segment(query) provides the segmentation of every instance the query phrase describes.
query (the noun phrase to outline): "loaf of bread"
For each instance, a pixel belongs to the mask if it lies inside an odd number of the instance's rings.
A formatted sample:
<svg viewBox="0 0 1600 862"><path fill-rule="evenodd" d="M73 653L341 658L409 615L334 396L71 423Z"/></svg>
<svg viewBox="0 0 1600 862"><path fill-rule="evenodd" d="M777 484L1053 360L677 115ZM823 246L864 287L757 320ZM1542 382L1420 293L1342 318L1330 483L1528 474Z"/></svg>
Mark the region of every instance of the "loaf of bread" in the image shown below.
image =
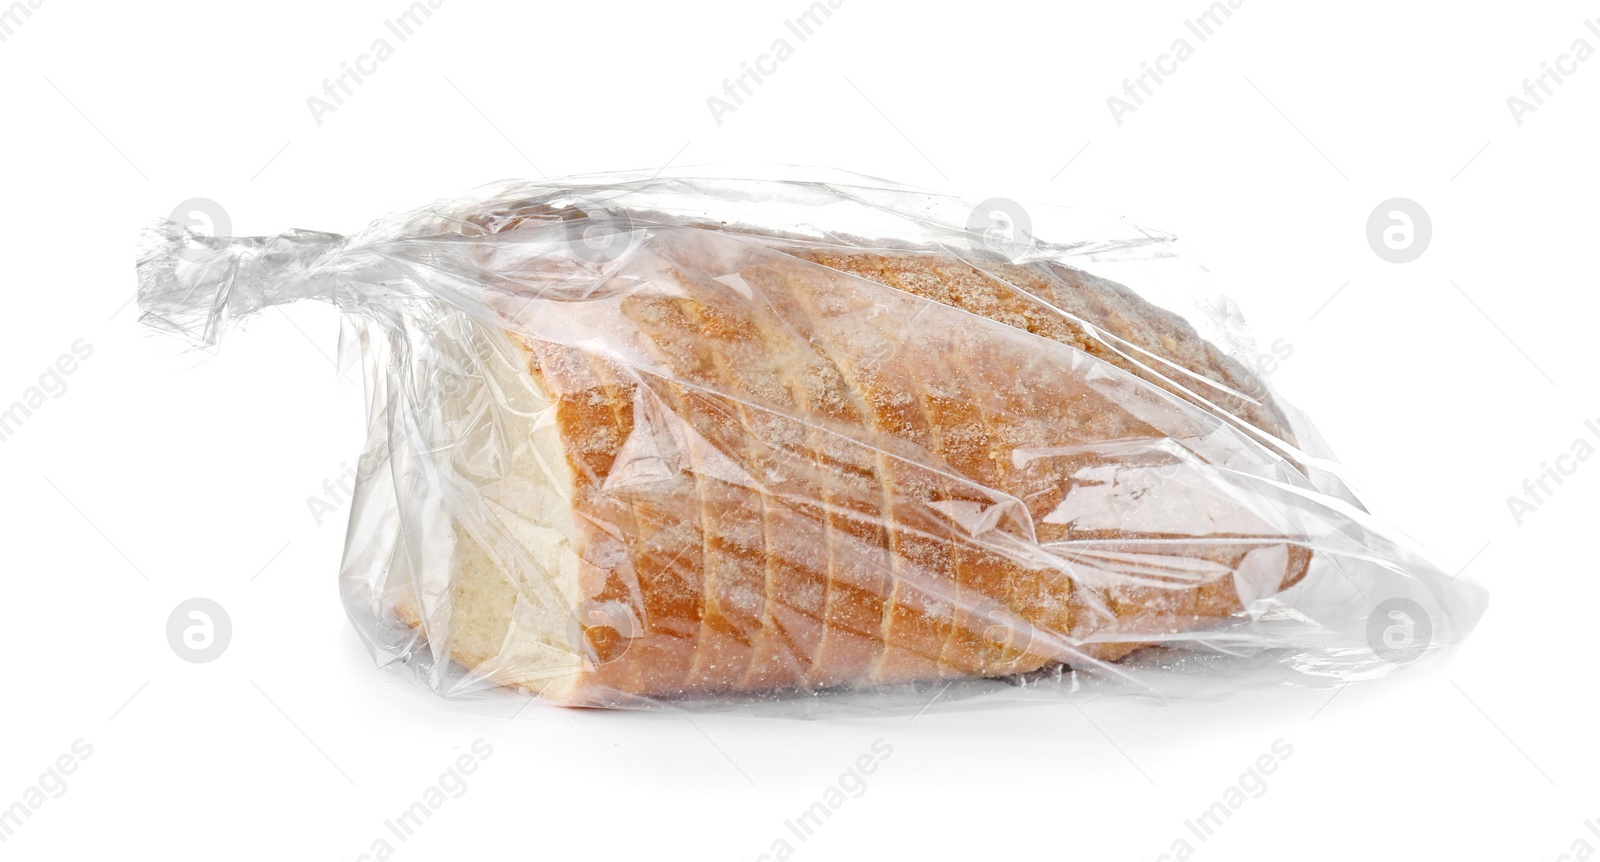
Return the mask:
<svg viewBox="0 0 1600 862"><path fill-rule="evenodd" d="M764 695L971 677L1017 678L1120 661L1137 649L1190 637L1302 579L1312 555L1291 516L1249 489L1251 480L1294 467L1292 429L1258 378L1183 320L1122 286L1051 259L1014 261L939 245L798 236L633 212L618 230L615 215L536 203L478 212L460 227L490 297L462 337L437 423L451 441L441 458L449 511L444 568L391 579L385 606L473 677L570 705L611 706L650 700ZM599 223L617 244L601 258L551 252L554 234L570 239Z"/></svg>

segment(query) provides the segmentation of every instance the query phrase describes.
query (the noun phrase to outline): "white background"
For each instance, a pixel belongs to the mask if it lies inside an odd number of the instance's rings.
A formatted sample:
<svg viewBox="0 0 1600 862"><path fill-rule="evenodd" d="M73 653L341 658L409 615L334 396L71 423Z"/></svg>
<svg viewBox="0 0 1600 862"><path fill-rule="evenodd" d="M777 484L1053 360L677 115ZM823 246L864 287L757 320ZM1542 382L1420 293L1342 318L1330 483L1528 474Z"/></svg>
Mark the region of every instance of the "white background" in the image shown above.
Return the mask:
<svg viewBox="0 0 1600 862"><path fill-rule="evenodd" d="M1588 61L1519 125L1505 100L1583 37L1595 4L1246 3L1204 44L1182 27L1204 2L910 4L847 0L739 110L715 122L705 100L776 40L805 3L444 3L340 108L315 123L306 100L379 37L404 3L148 4L47 0L0 43L0 237L4 237L0 406L18 397L79 338L94 352L0 448L6 550L0 807L15 802L80 737L94 753L0 848L0 859L117 858L142 846L168 859L354 859L477 738L494 753L396 855L400 859L635 858L755 859L786 836L800 858L1156 858L1187 836L1198 859L1379 858L1558 859L1600 815L1592 632L1600 458L1586 463L1519 526L1505 500L1600 420L1595 354L1598 59ZM1209 703L1094 702L818 722L528 709L515 721L480 704L448 702L370 665L335 594L345 509L316 525L305 502L352 460L363 438L361 386L336 378L336 313L318 304L268 312L209 356L142 329L131 306L135 229L195 195L222 202L241 236L299 227L349 232L378 216L506 177L654 167L792 162L850 169L952 192L1102 207L1179 235L1242 305L1260 342L1294 346L1274 382L1312 416L1381 515L1492 592L1489 612L1463 649L1385 681L1342 690L1260 690ZM168 612L192 595L220 601L234 621L229 651L209 665L180 662L164 640ZM1412 264L1385 263L1366 245L1365 221L1378 202L1399 195L1419 201L1433 218L1433 244ZM879 737L894 748L867 786L804 844L783 829ZM1280 737L1295 751L1255 797L1202 844L1183 828ZM1118 126L1105 99L1185 35L1195 55Z"/></svg>

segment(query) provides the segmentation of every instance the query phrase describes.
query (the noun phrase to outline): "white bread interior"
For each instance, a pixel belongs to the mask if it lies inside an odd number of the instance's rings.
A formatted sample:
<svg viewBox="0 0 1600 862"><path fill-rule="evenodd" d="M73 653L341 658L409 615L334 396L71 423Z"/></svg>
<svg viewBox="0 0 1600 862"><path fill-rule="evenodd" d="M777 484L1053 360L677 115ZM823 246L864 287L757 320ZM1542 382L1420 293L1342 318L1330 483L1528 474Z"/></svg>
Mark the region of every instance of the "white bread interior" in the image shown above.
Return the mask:
<svg viewBox="0 0 1600 862"><path fill-rule="evenodd" d="M454 472L466 482L452 492L474 497L457 505L448 609L430 617L429 640L445 639L442 651L469 668L478 679L498 685L518 687L557 701L569 699L585 671L574 614L579 590L577 528L574 518L572 474L554 420L553 399L529 368L530 356L519 339L478 327L472 336L474 357L481 373L461 375L458 393L447 397L442 409L447 423L459 423L450 455ZM461 518L480 511L485 517Z"/></svg>

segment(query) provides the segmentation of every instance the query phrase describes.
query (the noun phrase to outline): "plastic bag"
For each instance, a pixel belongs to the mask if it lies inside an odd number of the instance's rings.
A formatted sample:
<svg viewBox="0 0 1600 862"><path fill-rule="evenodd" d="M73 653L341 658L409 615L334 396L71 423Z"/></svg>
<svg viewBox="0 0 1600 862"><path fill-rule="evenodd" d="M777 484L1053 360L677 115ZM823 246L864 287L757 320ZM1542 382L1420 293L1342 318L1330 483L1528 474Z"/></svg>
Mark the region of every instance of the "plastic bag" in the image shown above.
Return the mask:
<svg viewBox="0 0 1600 862"><path fill-rule="evenodd" d="M1381 675L1464 637L1485 608L1483 590L1442 572L1366 512L1309 426L1242 358L1257 355L1233 305L1210 294L1170 237L1071 210L969 203L867 178L833 174L829 182L629 175L551 182L513 182L378 221L354 237L303 231L250 239L203 237L171 221L147 231L138 257L143 321L211 344L225 325L274 304L314 298L338 305L364 360L370 416L340 576L347 611L377 659L450 696L506 687L569 705L747 707L797 713L860 704L873 709L915 708L947 690L949 699L1054 696L1083 687L1177 695L1264 679L1321 685Z"/></svg>

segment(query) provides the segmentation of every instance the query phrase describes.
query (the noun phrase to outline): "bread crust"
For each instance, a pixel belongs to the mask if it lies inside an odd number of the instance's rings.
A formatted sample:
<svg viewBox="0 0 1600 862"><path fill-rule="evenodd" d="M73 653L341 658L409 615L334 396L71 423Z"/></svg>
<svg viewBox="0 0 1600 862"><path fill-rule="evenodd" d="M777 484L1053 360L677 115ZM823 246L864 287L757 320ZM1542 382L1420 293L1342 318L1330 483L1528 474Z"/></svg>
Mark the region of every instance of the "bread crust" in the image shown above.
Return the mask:
<svg viewBox="0 0 1600 862"><path fill-rule="evenodd" d="M648 260L630 271L634 287L611 298L614 343L633 359L540 337L521 319L506 322L527 374L546 391L573 479L572 518L578 525L582 599L627 604L637 615L628 632L580 623L576 648L596 658L559 685L520 679L495 647L516 632L454 634L461 627L487 625L467 594L453 596L450 651L455 659L566 704L611 706L634 699L752 694L972 676L995 677L1123 658L1134 650L1242 611L1234 574L1244 567L1284 590L1304 577L1312 554L1289 530L1107 527L1064 517L1109 480L1187 469L1162 446L1179 429L1200 438L1225 426L1270 445L1295 445L1288 422L1259 379L1183 321L1124 287L1063 265L974 259L937 249L854 249L788 241L768 235L681 225L653 230ZM660 487L614 487L619 452L634 434L668 435L682 445L676 478ZM496 223L503 232L541 224L541 214ZM415 606L401 602L400 618L420 626Z"/></svg>

